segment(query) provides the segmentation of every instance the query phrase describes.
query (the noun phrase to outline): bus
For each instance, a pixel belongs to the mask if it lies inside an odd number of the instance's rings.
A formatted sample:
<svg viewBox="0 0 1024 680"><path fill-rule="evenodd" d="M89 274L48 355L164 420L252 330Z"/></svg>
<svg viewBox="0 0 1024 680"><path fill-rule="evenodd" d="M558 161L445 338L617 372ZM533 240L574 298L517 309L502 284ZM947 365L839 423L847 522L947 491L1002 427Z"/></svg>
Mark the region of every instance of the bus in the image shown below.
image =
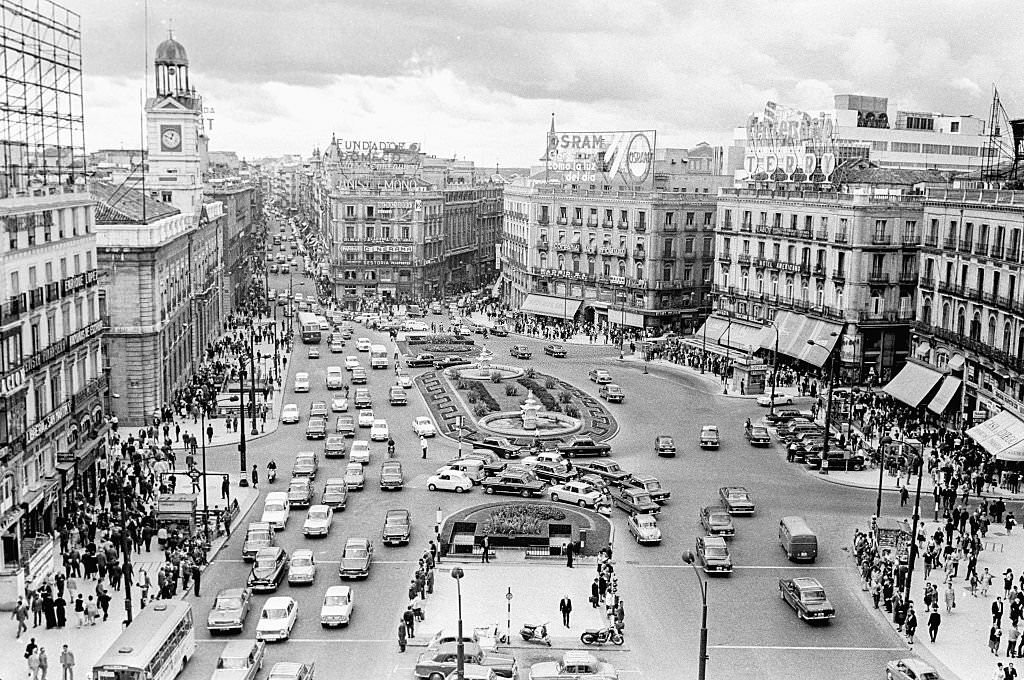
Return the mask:
<svg viewBox="0 0 1024 680"><path fill-rule="evenodd" d="M306 311L298 312L298 318L301 331L302 340L304 344L318 344L321 342L322 334L319 317L311 312Z"/></svg>
<svg viewBox="0 0 1024 680"><path fill-rule="evenodd" d="M171 680L179 674L186 663L196 653L196 645L193 614L190 604L177 600L157 600L139 612L132 622L120 635L92 668L91 680Z"/></svg>
<svg viewBox="0 0 1024 680"><path fill-rule="evenodd" d="M370 350L370 365L372 369L388 369L388 352L386 347L381 344L372 344Z"/></svg>

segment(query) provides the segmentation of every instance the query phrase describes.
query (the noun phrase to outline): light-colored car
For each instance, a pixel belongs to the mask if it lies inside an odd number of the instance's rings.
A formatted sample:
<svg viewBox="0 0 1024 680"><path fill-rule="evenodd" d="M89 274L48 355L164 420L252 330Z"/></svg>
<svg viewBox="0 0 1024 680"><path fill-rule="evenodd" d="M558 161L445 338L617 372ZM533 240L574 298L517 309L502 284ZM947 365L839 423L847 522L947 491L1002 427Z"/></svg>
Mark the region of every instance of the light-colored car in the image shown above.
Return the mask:
<svg viewBox="0 0 1024 680"><path fill-rule="evenodd" d="M890 661L886 667L886 680L941 680L940 675L929 665L920 659L912 658L905 658Z"/></svg>
<svg viewBox="0 0 1024 680"><path fill-rule="evenodd" d="M328 536L333 520L333 509L326 505L319 504L311 506L308 510L306 518L303 525L303 534L306 536Z"/></svg>
<svg viewBox="0 0 1024 680"><path fill-rule="evenodd" d="M271 492L266 496L263 512L261 517L261 521L268 524L276 530L282 530L286 527L288 519L290 507L287 492Z"/></svg>
<svg viewBox="0 0 1024 680"><path fill-rule="evenodd" d="M289 563L288 578L289 585L304 584L310 585L314 582L316 574L316 565L313 551L308 549L298 549L293 552Z"/></svg>
<svg viewBox="0 0 1024 680"><path fill-rule="evenodd" d="M347 504L347 486L343 478L333 477L326 480L323 492L321 498L321 503L335 509L344 510Z"/></svg>
<svg viewBox="0 0 1024 680"><path fill-rule="evenodd" d="M353 370L352 369L360 367L360 362L357 356L349 355L345 359L344 368L349 371Z"/></svg>
<svg viewBox="0 0 1024 680"><path fill-rule="evenodd" d="M317 454L312 451L302 451L297 453L293 464L292 473L293 477L306 477L310 479L315 479L319 468Z"/></svg>
<svg viewBox="0 0 1024 680"><path fill-rule="evenodd" d="M292 403L291 404L287 404L282 408L281 417L281 422L284 424L297 424L300 420L300 413L299 408L296 404Z"/></svg>
<svg viewBox="0 0 1024 680"><path fill-rule="evenodd" d="M211 633L224 632L242 632L251 604L251 591L247 588L226 588L218 592L215 598L214 603L208 615L207 628Z"/></svg>
<svg viewBox="0 0 1024 680"><path fill-rule="evenodd" d="M793 395L776 394L774 400L774 406L793 405ZM773 402L771 394L765 394L757 397L757 403L759 406L768 407L773 405Z"/></svg>
<svg viewBox="0 0 1024 680"><path fill-rule="evenodd" d="M444 490L459 493L463 493L471 490L473 486L472 480L463 472L446 467L438 468L436 473L428 478L427 482L427 486L430 491Z"/></svg>
<svg viewBox="0 0 1024 680"><path fill-rule="evenodd" d="M354 440L350 451L349 458L351 462L355 463L368 464L370 461L370 445L368 440Z"/></svg>
<svg viewBox="0 0 1024 680"><path fill-rule="evenodd" d="M424 416L420 416L413 419L412 429L417 436L428 437L432 437L436 435L436 428L433 422L429 417Z"/></svg>
<svg viewBox="0 0 1024 680"><path fill-rule="evenodd" d="M580 481L569 481L565 483L553 486L549 490L549 494L552 501L578 505L582 507L596 507L602 497L602 493L589 483Z"/></svg>
<svg viewBox="0 0 1024 680"><path fill-rule="evenodd" d="M403 323L403 330L407 332L424 332L429 330L429 325L422 321L414 320L409 320Z"/></svg>
<svg viewBox="0 0 1024 680"><path fill-rule="evenodd" d="M627 527L630 533L635 539L637 543L646 544L651 544L660 543L662 539L662 535L654 515L647 513L632 513L627 521Z"/></svg>
<svg viewBox="0 0 1024 680"><path fill-rule="evenodd" d="M328 588L325 594L320 614L320 622L323 627L348 625L354 608L353 591L351 587L346 585L335 585Z"/></svg>
<svg viewBox="0 0 1024 680"><path fill-rule="evenodd" d="M359 427L372 427L375 421L373 409L363 409L358 412L357 423Z"/></svg>
<svg viewBox="0 0 1024 680"><path fill-rule="evenodd" d="M363 466L358 463L349 463L346 467L344 476L346 487L350 490L363 490L365 483L365 476Z"/></svg>
<svg viewBox="0 0 1024 680"><path fill-rule="evenodd" d="M296 372L294 380L294 393L310 392L310 382L309 373L305 372Z"/></svg>
<svg viewBox="0 0 1024 680"><path fill-rule="evenodd" d="M265 652L265 644L262 640L243 639L230 641L222 651L218 659L216 668L210 677L213 680L254 680L263 667Z"/></svg>
<svg viewBox="0 0 1024 680"><path fill-rule="evenodd" d="M347 397L337 396L332 398L330 407L332 412L338 413L339 412L347 412L349 407Z"/></svg>
<svg viewBox="0 0 1024 680"><path fill-rule="evenodd" d="M408 373L402 372L396 373L396 381L397 385L405 389L409 389L413 387L414 383L411 377Z"/></svg>
<svg viewBox="0 0 1024 680"><path fill-rule="evenodd" d="M371 441L387 441L389 438L389 430L388 425L385 419L374 419L372 425L371 424L370 437Z"/></svg>
<svg viewBox="0 0 1024 680"><path fill-rule="evenodd" d="M326 379L326 385L327 389L332 390L341 389L344 384L343 372L339 366L330 366L327 368Z"/></svg>
<svg viewBox="0 0 1024 680"><path fill-rule="evenodd" d="M356 349L361 352L369 352L372 345L371 340L364 337L359 337L356 342Z"/></svg>
<svg viewBox="0 0 1024 680"><path fill-rule="evenodd" d="M275 596L269 598L263 606L256 631L256 639L264 641L287 640L297 621L298 609L297 603L293 598L285 596Z"/></svg>
<svg viewBox="0 0 1024 680"><path fill-rule="evenodd" d="M593 654L583 651L565 651L561 659L536 663L531 666L529 676L531 680L592 680L617 680L618 674L614 666L606 662L599 661Z"/></svg>
<svg viewBox="0 0 1024 680"><path fill-rule="evenodd" d="M612 378L606 369L597 368L590 371L588 375L590 380L599 385L612 383Z"/></svg>

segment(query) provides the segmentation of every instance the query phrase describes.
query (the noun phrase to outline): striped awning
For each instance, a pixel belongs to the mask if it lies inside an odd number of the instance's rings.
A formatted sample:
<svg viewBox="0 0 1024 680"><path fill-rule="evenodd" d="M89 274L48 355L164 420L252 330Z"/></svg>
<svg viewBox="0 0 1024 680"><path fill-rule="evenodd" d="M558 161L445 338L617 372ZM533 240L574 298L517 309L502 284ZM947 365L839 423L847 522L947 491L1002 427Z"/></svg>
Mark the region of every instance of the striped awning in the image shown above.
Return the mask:
<svg viewBox="0 0 1024 680"><path fill-rule="evenodd" d="M961 379L948 375L943 378L942 383L935 395L928 403L928 410L940 415L944 413L955 400L961 387Z"/></svg>
<svg viewBox="0 0 1024 680"><path fill-rule="evenodd" d="M569 297L555 297L529 293L519 310L525 313L560 318L573 319L583 301Z"/></svg>
<svg viewBox="0 0 1024 680"><path fill-rule="evenodd" d="M779 352L819 367L823 366L830 355L843 329L842 325L822 320L809 318L805 315L787 311L781 311L776 314L775 324L779 331ZM773 349L775 340L774 333L766 332L762 337L762 347ZM814 344L808 343L813 340Z"/></svg>
<svg viewBox="0 0 1024 680"><path fill-rule="evenodd" d="M944 373L925 365L908 361L901 370L888 384L883 387L883 391L901 402L915 408L919 407L934 390L943 377Z"/></svg>

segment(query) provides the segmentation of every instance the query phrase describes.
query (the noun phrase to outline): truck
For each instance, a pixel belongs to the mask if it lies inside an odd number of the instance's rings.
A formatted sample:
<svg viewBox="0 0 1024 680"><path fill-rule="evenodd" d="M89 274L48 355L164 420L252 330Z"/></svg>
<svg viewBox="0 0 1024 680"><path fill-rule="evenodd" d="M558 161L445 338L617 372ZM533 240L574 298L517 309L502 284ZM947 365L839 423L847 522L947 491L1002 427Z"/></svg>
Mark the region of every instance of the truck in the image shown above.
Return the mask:
<svg viewBox="0 0 1024 680"><path fill-rule="evenodd" d="M567 458L571 458L577 456L608 456L611 452L611 446L604 442L598 442L589 437L575 437L569 443L558 446L558 451Z"/></svg>
<svg viewBox="0 0 1024 680"><path fill-rule="evenodd" d="M649 514L658 514L661 508L651 497L647 491L633 486L624 486L620 487L610 486L609 492L613 504L628 513Z"/></svg>

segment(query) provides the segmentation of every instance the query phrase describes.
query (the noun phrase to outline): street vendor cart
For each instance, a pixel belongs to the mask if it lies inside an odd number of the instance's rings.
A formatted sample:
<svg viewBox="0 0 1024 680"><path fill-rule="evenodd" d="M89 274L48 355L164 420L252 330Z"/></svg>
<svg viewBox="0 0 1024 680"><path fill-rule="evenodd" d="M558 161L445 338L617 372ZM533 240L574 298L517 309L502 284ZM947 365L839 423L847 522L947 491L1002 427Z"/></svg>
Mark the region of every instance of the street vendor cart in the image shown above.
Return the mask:
<svg viewBox="0 0 1024 680"><path fill-rule="evenodd" d="M888 517L878 517L875 524L874 537L880 556L888 555L900 563L904 564L908 563L912 538L911 528L907 520Z"/></svg>

